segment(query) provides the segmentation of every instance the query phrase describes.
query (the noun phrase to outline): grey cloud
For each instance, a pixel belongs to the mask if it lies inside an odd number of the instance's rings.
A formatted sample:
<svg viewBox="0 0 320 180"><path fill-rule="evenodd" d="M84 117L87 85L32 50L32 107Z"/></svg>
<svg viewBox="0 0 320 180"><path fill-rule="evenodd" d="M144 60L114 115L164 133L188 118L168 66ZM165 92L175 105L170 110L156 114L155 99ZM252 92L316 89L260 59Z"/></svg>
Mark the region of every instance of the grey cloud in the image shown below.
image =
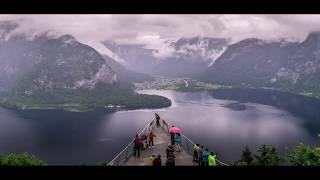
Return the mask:
<svg viewBox="0 0 320 180"><path fill-rule="evenodd" d="M122 43L143 44L148 47L158 48L159 51L168 52L172 52L163 45L167 39L174 39L182 37L206 36L211 37L221 37L230 38L234 41L238 41L246 38L255 37L269 40L280 38L294 38L302 41L310 31L320 31L320 15L251 15L246 15L0 15L0 20L11 20L18 21L20 26L17 32L28 32L31 34L44 32L50 30L57 33L64 33L74 35L80 42L87 43L100 51L104 50L101 46L100 41L109 40Z"/></svg>

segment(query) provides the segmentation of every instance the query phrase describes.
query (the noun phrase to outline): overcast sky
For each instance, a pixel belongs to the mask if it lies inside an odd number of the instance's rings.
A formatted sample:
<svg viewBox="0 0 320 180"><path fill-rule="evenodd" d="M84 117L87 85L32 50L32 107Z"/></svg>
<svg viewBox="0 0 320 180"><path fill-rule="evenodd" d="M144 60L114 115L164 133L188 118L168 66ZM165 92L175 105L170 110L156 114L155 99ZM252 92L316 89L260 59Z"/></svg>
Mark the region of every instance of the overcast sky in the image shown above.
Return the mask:
<svg viewBox="0 0 320 180"><path fill-rule="evenodd" d="M303 40L310 31L320 31L320 15L0 15L0 20L17 20L21 26L17 31L24 32L32 32L37 33L49 30L59 33L65 33L73 35L81 42L91 45L99 51L103 51L103 47L100 46L99 42L105 40L112 40L119 43L133 43L146 45L147 47L159 49L164 52L169 51L166 47L163 42L168 39L174 39L184 37L204 36L211 37L223 37L230 38L234 41L238 41L245 38L254 37L260 38L268 40L283 38L290 38L299 40Z"/></svg>

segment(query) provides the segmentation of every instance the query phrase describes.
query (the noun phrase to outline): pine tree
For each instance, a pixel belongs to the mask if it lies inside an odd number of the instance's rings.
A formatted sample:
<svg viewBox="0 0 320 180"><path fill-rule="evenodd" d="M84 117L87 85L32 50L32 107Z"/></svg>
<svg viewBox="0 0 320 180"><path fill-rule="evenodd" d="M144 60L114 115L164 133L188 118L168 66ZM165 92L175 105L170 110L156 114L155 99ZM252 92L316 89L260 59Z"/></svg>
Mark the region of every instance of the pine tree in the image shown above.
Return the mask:
<svg viewBox="0 0 320 180"><path fill-rule="evenodd" d="M247 145L246 144L245 148L242 153L241 159L235 162L236 165L241 166L248 166L253 165L253 161L254 159L252 155L252 153Z"/></svg>
<svg viewBox="0 0 320 180"><path fill-rule="evenodd" d="M278 154L276 150L276 148L271 145L268 145L264 144L259 148L258 152L261 154L257 155L254 155L254 156L256 160L255 165L262 166L275 166L279 165L282 160L282 159Z"/></svg>

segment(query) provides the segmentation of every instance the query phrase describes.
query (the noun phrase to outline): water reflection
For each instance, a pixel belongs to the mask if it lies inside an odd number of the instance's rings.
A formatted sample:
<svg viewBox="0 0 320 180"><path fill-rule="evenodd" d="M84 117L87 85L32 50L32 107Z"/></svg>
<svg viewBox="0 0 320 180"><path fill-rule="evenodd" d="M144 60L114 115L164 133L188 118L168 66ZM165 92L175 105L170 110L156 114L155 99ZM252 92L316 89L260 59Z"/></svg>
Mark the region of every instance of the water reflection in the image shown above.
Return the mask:
<svg viewBox="0 0 320 180"><path fill-rule="evenodd" d="M182 128L190 138L197 142L205 144L211 149L217 151L226 161L232 161L240 157L241 151L246 144L254 150L263 143L275 145L279 148L280 152L284 152L284 146L291 146L296 144L300 141L312 144L316 144L317 140L313 132L304 124L314 124L314 122L310 122L302 117L294 115L283 109L279 109L275 107L271 106L253 103L249 103L251 99L246 99L246 101L233 98L234 92L230 92L226 93L231 100L224 100L213 98L212 93L203 92L199 93L184 93L183 104L179 104L180 93L174 97L178 107L170 109L161 115L174 122ZM273 94L273 98L280 99L276 94ZM304 103L301 99L299 103ZM294 102L297 103L297 97ZM238 100L242 103L240 103L234 100ZM148 94L148 91L143 92ZM196 98L198 100L195 104ZM250 94L253 92L247 92Z"/></svg>
<svg viewBox="0 0 320 180"><path fill-rule="evenodd" d="M318 144L316 135L319 131L319 101L308 98L297 96L291 97L291 95L266 92L238 91L192 92L180 92L160 90L144 90L139 93L163 95L170 98L174 105L168 108L151 110L126 111L114 113L99 112L81 113L75 113L59 111L16 111L0 108L0 154L5 154L11 152L22 152L26 151L33 154L51 164L80 164L84 162L88 164L96 164L101 161L110 160L125 147L128 143L153 117L153 112L158 112L161 117L172 122L181 128L185 134L197 143L205 144L212 150L216 151L221 159L229 162L239 158L242 150L246 144L253 150L264 143L276 145L282 152L285 145L291 146L300 141L310 144Z"/></svg>

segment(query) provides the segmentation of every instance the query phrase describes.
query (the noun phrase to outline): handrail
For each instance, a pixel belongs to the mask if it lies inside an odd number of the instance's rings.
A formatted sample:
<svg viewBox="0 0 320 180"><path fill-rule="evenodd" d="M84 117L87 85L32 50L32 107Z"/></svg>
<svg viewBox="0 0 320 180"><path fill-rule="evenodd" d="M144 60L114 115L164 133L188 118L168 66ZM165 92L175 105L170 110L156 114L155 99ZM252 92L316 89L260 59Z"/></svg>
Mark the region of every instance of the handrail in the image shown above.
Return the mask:
<svg viewBox="0 0 320 180"><path fill-rule="evenodd" d="M195 144L193 141L188 138L182 133L181 134L182 136L193 145ZM229 166L229 165L221 161L217 158L217 160L216 158L217 162L225 166ZM171 128L172 124L165 120L162 121L165 122L166 122ZM169 129L168 125L167 128Z"/></svg>
<svg viewBox="0 0 320 180"><path fill-rule="evenodd" d="M113 165L116 160L119 159L118 161L122 160L121 159L120 157L127 149L127 153L125 159L123 161L125 162L127 160L128 154L128 148L133 144L134 140L134 138L117 156L110 161L107 166L109 166ZM153 127L155 118L153 118L150 122L146 124L146 125L138 135L141 136L142 134L143 133L150 130L150 127ZM195 143L187 137L182 133L181 132L182 137L188 141L186 142L188 142L194 146ZM164 124L166 123L166 127L167 127L169 133L169 129L172 125L172 124L165 120L162 120L163 125ZM217 158L217 162L225 166L229 166L228 164L223 162L218 159ZM192 152L189 152L189 148L187 147L188 149L188 153L192 154ZM122 163L124 162L118 162L118 165ZM188 144L186 145L188 146ZM164 129L164 126L163 127Z"/></svg>
<svg viewBox="0 0 320 180"><path fill-rule="evenodd" d="M119 157L123 152L129 148L134 141L134 138L118 155L109 162L107 166L109 166L113 165L114 161L118 158L119 158ZM149 128L152 124L153 126L153 121L156 119L154 118L148 123L147 124L138 135L139 136L141 136L142 133L145 132L146 128Z"/></svg>

